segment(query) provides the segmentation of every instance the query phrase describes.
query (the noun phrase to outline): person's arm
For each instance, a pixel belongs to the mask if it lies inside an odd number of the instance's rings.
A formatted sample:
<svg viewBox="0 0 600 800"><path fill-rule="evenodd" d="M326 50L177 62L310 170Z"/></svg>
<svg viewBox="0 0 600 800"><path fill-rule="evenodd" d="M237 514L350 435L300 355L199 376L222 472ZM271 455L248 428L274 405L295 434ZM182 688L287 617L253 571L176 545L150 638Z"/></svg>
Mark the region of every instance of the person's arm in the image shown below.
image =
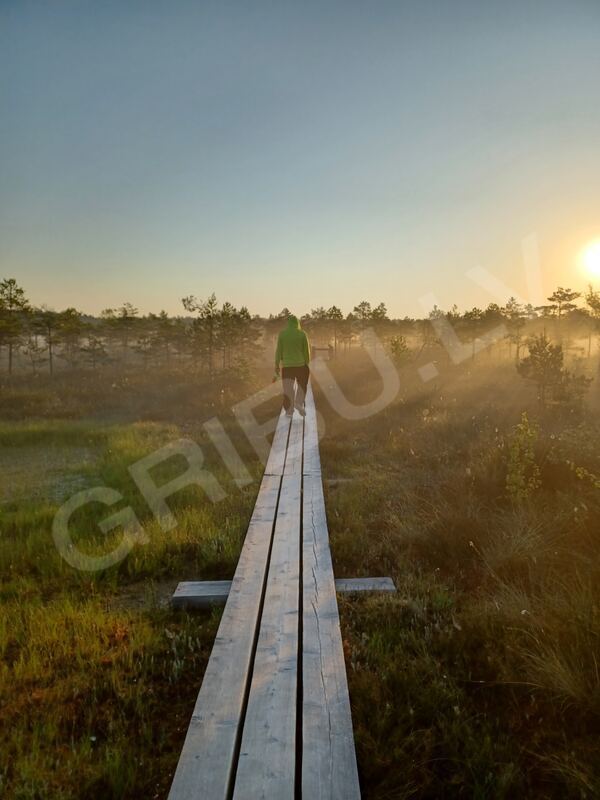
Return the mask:
<svg viewBox="0 0 600 800"><path fill-rule="evenodd" d="M310 351L310 347L307 335L304 332L304 338L303 347L305 364L308 366L311 358Z"/></svg>
<svg viewBox="0 0 600 800"><path fill-rule="evenodd" d="M275 373L279 375L280 369L280 363L282 359L282 349L281 334L279 334L277 341L275 356Z"/></svg>

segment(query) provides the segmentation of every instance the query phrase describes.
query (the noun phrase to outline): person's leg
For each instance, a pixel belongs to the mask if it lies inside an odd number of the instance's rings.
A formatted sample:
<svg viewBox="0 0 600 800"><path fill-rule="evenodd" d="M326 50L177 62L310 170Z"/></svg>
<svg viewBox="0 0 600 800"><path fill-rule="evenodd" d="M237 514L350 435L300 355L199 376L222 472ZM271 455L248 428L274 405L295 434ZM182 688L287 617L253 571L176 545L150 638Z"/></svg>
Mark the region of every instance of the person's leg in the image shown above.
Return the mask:
<svg viewBox="0 0 600 800"><path fill-rule="evenodd" d="M297 369L296 375L297 385L298 383L296 394L295 404L298 409L304 409L305 400L310 371L308 365Z"/></svg>
<svg viewBox="0 0 600 800"><path fill-rule="evenodd" d="M294 384L295 376L289 372L291 372L291 368L283 367L281 372L282 376L283 400L283 405L286 413L293 413L294 397Z"/></svg>

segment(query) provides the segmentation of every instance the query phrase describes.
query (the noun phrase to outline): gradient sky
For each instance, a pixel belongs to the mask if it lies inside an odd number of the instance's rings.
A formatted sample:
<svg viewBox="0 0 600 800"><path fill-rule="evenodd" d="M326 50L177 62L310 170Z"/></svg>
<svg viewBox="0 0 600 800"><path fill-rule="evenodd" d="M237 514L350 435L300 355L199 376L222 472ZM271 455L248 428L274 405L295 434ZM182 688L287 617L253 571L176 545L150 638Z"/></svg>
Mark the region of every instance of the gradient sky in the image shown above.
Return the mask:
<svg viewBox="0 0 600 800"><path fill-rule="evenodd" d="M587 282L576 261L582 245L600 234L600 1L431 2L275 1L211 2L176 0L0 0L0 276L16 276L34 303L59 308L71 305L93 313L129 300L143 310L181 312L180 297L192 293L203 298L212 292L257 314L335 304L347 311L360 300L385 301L394 316L421 313L419 298L433 292L443 306L483 304L496 300L468 279L466 271L480 265L516 291L526 294L521 256L522 237L537 234L546 289L550 291L559 283L581 289Z"/></svg>

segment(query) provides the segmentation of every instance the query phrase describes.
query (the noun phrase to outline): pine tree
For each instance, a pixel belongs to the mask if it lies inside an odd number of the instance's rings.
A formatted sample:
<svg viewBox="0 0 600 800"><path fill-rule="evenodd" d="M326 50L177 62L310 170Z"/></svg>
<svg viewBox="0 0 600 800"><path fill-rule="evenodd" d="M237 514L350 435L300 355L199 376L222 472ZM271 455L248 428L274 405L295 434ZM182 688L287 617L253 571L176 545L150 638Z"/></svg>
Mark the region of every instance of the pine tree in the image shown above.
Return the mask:
<svg viewBox="0 0 600 800"><path fill-rule="evenodd" d="M59 314L57 331L59 340L62 347L60 355L69 365L72 369L77 366L79 359L81 338L84 331L84 325L81 313L73 308L69 308Z"/></svg>
<svg viewBox="0 0 600 800"><path fill-rule="evenodd" d="M81 345L79 349L83 356L84 361L94 370L100 365L106 364L110 359L107 351L105 342L103 338L95 333L89 332L87 336L85 344Z"/></svg>
<svg viewBox="0 0 600 800"><path fill-rule="evenodd" d="M516 367L521 376L536 383L538 390L538 395L541 406L545 408L548 388L559 384L563 376L563 363L564 359L562 345L553 345L544 333L530 338L527 342L529 353Z"/></svg>
<svg viewBox="0 0 600 800"><path fill-rule="evenodd" d="M182 299L182 303L186 311L197 314L192 326L191 335L192 354L197 363L199 358L205 363L210 381L214 376L214 360L217 344L219 329L219 314L217 298L214 293L205 301L199 301L192 295Z"/></svg>
<svg viewBox="0 0 600 800"><path fill-rule="evenodd" d="M559 287L548 299L551 308L556 315L558 320L560 321L563 315L577 308L577 306L573 301L577 299L581 296L581 293Z"/></svg>
<svg viewBox="0 0 600 800"><path fill-rule="evenodd" d="M503 311L508 327L508 332L507 337L509 341L510 345L514 344L516 348L516 362L519 363L520 357L520 352L523 340L523 330L526 320L526 312L522 305L518 303L514 297L510 297Z"/></svg>
<svg viewBox="0 0 600 800"><path fill-rule="evenodd" d="M594 332L600 332L600 292L594 290L592 286L590 285L585 296L585 300L589 310L591 324L589 329L588 350L588 357L591 357L591 339Z"/></svg>
<svg viewBox="0 0 600 800"><path fill-rule="evenodd" d="M18 347L24 327L24 320L30 306L24 291L17 283L14 277L0 281L0 345L8 346L8 373L12 375L14 352Z"/></svg>
<svg viewBox="0 0 600 800"><path fill-rule="evenodd" d="M140 323L138 315L138 309L134 307L131 303L125 302L120 308L116 309L109 308L102 311L101 318L106 328L108 335L120 346L122 354L123 360L127 360L127 356L128 350L133 340Z"/></svg>
<svg viewBox="0 0 600 800"><path fill-rule="evenodd" d="M32 323L34 330L41 333L45 338L48 357L48 363L50 375L54 373L54 350L60 326L60 314L56 312L42 307L42 308L35 310Z"/></svg>
<svg viewBox="0 0 600 800"><path fill-rule="evenodd" d="M331 323L333 339L334 355L337 355L339 331L343 321L343 313L338 307L334 305L327 310L327 317Z"/></svg>

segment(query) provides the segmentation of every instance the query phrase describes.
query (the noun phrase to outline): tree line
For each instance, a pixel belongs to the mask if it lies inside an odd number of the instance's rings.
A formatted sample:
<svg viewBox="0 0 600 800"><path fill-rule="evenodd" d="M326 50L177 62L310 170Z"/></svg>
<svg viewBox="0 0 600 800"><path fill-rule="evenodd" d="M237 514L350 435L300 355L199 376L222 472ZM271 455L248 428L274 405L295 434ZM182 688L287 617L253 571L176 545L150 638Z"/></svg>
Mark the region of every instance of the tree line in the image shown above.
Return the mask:
<svg viewBox="0 0 600 800"><path fill-rule="evenodd" d="M0 352L4 357L6 373L12 374L17 362L35 373L43 371L53 374L57 367L99 369L110 364L139 364L146 366L184 363L212 378L218 373L245 370L275 338L289 312L287 308L266 318L251 315L246 307L237 308L229 302L220 304L213 293L205 301L191 295L181 299L184 315L172 317L165 312L143 315L130 303L106 309L97 317L86 315L74 308L58 311L32 305L23 289L13 277L0 280ZM455 335L473 343L473 357L476 341L501 323L506 329L505 339L517 362L521 361L521 352L532 333L549 330L551 335L568 345L570 337L587 336L589 356L593 337L600 329L600 293L590 287L585 295L559 286L542 306L534 307L510 298L504 306L493 303L484 309L474 308L462 312L454 305L448 312L434 307L426 319L390 319L384 302L373 306L367 301L360 301L347 315L337 306L314 308L301 319L313 343L328 346L333 354L350 349L366 328L372 328L394 357L400 359L416 344L418 351L443 344L437 321L448 323Z"/></svg>
<svg viewBox="0 0 600 800"><path fill-rule="evenodd" d="M182 299L182 306L189 316L171 317L164 311L143 315L130 303L103 310L99 317L88 316L72 307L59 312L43 307L32 307L23 289L11 278L0 281L0 351L4 351L7 373L13 374L17 357L35 373L43 370L53 374L57 366L97 369L107 365L137 363L145 367L185 361L212 377L217 371L242 370L259 351L260 327L245 307L235 308L230 302L219 305L214 294L202 302L192 296Z"/></svg>

